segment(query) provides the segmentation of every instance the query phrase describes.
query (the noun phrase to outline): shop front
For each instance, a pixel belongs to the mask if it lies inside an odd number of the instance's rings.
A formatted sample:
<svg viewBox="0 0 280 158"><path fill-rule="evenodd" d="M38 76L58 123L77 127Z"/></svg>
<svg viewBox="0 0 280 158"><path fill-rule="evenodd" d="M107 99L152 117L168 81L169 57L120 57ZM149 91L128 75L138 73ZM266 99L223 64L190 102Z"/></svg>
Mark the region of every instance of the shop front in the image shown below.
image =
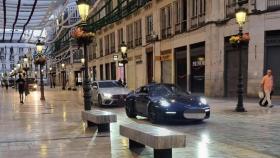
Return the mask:
<svg viewBox="0 0 280 158"><path fill-rule="evenodd" d="M191 57L190 61L191 67L190 86L191 92L196 93L204 93L205 85L205 42L201 42L201 43L194 44L190 46L190 57Z"/></svg>

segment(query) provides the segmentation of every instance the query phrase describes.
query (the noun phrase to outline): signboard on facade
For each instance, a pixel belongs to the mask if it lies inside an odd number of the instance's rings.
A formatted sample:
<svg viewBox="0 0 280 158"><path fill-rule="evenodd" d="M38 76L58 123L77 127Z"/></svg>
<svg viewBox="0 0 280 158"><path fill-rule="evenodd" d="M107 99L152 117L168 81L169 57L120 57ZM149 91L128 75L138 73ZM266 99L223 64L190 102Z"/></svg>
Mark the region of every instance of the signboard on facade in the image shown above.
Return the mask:
<svg viewBox="0 0 280 158"><path fill-rule="evenodd" d="M135 63L138 64L142 64L142 55L137 55L139 56L135 56Z"/></svg>

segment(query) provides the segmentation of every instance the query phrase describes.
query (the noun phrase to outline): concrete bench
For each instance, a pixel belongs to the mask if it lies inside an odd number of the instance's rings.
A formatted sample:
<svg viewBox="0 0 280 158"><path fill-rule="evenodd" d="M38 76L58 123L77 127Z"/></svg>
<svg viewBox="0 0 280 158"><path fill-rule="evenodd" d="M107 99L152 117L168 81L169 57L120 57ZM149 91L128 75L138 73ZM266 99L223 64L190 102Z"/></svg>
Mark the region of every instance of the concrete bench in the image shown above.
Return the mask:
<svg viewBox="0 0 280 158"><path fill-rule="evenodd" d="M152 147L154 150L154 157L157 158L172 158L172 148L181 148L186 146L186 137L184 134L168 130L164 128L157 127L149 125L137 124L133 123L135 124L128 124L120 125L120 135L121 135L128 138L129 140L129 147L130 149L142 147L145 147L145 145Z"/></svg>
<svg viewBox="0 0 280 158"><path fill-rule="evenodd" d="M110 112L98 110L91 110L89 111L82 111L82 118L83 120L88 122L88 126L91 126L96 125L98 127L98 131L100 132L109 131L110 129L110 123L115 122L117 122L117 118L116 114L114 114Z"/></svg>

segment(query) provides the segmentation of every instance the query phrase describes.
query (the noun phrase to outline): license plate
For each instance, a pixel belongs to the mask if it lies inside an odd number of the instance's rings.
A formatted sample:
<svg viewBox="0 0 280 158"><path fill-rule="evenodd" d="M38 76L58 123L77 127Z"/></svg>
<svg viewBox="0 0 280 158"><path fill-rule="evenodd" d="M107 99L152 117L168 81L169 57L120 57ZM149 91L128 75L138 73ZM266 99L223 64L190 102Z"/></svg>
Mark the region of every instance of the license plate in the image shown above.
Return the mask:
<svg viewBox="0 0 280 158"><path fill-rule="evenodd" d="M191 113L185 112L184 114L184 118L189 119L204 119L206 115L205 113Z"/></svg>

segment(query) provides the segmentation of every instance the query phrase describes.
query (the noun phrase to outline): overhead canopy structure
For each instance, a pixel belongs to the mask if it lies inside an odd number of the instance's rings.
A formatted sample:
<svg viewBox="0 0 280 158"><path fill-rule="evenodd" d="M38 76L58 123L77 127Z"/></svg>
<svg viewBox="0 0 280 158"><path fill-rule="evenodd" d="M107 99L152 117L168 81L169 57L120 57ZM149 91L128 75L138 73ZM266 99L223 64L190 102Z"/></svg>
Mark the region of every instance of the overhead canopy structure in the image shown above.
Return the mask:
<svg viewBox="0 0 280 158"><path fill-rule="evenodd" d="M13 42L23 42L27 39L33 39L33 44L40 36L44 36L44 29L49 21L50 17L55 9L62 4L66 2L66 0L0 0L0 43Z"/></svg>

